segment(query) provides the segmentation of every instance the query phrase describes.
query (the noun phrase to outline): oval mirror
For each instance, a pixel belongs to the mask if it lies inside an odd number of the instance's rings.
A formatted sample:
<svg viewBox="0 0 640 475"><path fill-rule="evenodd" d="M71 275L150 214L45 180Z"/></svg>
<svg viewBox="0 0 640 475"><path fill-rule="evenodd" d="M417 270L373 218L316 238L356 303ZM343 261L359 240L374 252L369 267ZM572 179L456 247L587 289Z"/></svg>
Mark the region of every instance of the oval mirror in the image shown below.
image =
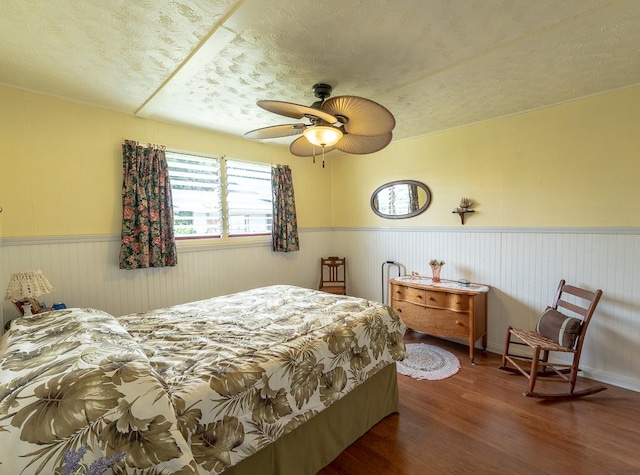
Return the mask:
<svg viewBox="0 0 640 475"><path fill-rule="evenodd" d="M399 219L413 217L418 215L427 209L431 200L431 193L428 187L423 183L413 180L400 180L384 184L377 188L372 194L370 203L371 207L375 214L384 218L393 219Z"/></svg>

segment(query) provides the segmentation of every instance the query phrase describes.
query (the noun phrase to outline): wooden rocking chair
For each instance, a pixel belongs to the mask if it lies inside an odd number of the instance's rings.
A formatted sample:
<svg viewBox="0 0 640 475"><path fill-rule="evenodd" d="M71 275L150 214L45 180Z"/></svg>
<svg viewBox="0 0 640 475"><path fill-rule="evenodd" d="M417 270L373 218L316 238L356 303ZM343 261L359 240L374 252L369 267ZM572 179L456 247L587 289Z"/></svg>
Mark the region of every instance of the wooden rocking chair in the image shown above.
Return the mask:
<svg viewBox="0 0 640 475"><path fill-rule="evenodd" d="M581 397L605 390L605 386L599 385L580 390L575 390L582 348L589 323L602 294L601 290L591 291L565 284L565 280L561 280L557 292L553 306L546 309L539 319L535 330L525 330L515 329L509 326L507 331L501 369L512 372L521 373L529 379L529 388L523 395L529 397L548 399L564 399ZM570 384L569 391L562 393L550 393L534 390L537 380L548 380ZM549 355L554 352L567 353L572 355L572 363L557 363L549 361ZM530 356L511 353L511 345L527 346L534 353ZM559 311L559 307L563 309L564 313Z"/></svg>

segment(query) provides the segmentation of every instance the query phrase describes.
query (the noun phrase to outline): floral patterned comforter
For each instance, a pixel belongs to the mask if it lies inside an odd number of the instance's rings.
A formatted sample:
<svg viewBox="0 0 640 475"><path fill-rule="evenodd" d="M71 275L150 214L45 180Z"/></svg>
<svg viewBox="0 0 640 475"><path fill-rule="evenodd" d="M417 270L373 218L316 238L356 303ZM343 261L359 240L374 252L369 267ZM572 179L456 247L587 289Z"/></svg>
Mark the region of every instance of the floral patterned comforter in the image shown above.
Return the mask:
<svg viewBox="0 0 640 475"><path fill-rule="evenodd" d="M404 324L390 308L376 302L289 286L273 286L153 311L116 318L98 310L78 309L46 313L13 322L5 353L0 360L0 473L25 474L38 473L49 474L62 465L62 454L86 444L89 448L85 461L123 451L128 455L114 468L114 473L146 474L175 473L217 474L283 436L333 403L385 366L406 356L403 342Z"/></svg>

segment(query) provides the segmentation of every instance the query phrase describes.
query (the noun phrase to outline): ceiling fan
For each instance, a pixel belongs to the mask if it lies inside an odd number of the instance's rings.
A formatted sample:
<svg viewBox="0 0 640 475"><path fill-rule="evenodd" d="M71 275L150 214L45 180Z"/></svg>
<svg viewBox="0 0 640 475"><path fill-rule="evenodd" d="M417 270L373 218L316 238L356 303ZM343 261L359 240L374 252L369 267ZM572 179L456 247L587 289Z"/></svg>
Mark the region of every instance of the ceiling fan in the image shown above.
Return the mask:
<svg viewBox="0 0 640 475"><path fill-rule="evenodd" d="M385 107L371 100L356 96L338 96L328 99L332 91L332 86L318 82L312 89L318 100L309 107L283 101L263 100L258 101L257 105L264 109L277 114L296 119L307 118L309 123L302 122L272 126L256 129L245 133L245 137L252 139L267 139L303 135L291 143L290 152L294 155L304 157L313 156L315 161L316 151L321 148L323 155L336 149L350 154L367 154L381 150L391 142L393 129L395 125L395 118Z"/></svg>

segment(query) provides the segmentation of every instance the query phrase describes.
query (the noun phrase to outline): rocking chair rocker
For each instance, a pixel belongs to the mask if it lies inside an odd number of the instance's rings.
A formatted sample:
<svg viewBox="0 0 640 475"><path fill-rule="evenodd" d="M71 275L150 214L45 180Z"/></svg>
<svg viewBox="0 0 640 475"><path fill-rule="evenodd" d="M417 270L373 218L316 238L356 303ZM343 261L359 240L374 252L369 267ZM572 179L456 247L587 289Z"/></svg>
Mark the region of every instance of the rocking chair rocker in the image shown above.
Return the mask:
<svg viewBox="0 0 640 475"><path fill-rule="evenodd" d="M500 369L516 373L522 373L529 381L529 389L522 394L528 397L557 400L582 397L602 391L607 388L601 385L575 390L582 348L589 323L602 294L601 290L591 291L565 284L565 280L561 279L552 308L548 307L539 319L535 330L521 330L508 327L506 337L505 346ZM551 393L534 390L537 380L547 380L569 384L569 391L561 393ZM549 356L553 351L572 355L571 363L558 363L549 361ZM526 346L533 354L529 356L511 353L511 345ZM568 311L571 315L558 311L559 307Z"/></svg>

